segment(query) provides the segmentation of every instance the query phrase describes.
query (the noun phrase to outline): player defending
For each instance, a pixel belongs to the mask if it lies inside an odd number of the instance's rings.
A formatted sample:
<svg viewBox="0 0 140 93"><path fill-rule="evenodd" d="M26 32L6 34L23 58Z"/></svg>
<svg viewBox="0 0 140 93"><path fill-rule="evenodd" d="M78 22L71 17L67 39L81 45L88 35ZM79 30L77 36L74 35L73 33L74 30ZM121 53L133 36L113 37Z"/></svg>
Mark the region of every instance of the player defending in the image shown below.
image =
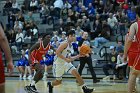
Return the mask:
<svg viewBox="0 0 140 93"><path fill-rule="evenodd" d="M43 56L46 55L46 54L50 48L50 36L49 35L45 35L43 39L44 40L41 40L32 46L30 50L29 51L29 61L31 65L32 63L32 65L36 71L35 75L29 86L25 86L25 91L29 92L38 93L38 92L35 86L36 83L43 78L44 71L44 67L40 64L40 61L43 60Z"/></svg>
<svg viewBox="0 0 140 93"><path fill-rule="evenodd" d="M73 61L78 58L79 58L79 55L72 57L71 56L71 55L73 51L72 43L75 39L75 31L73 30L71 30L67 32L67 41L65 41L61 43L56 51L56 55L57 57L54 62L53 67L53 72L56 79L56 80L52 82L48 82L49 92L49 93L53 93L53 87L58 85L61 84L62 78L62 77L65 72L70 73L74 76L75 76L78 82L82 88L84 92L85 93L92 93L93 89L86 88L88 87L85 85L83 80L79 74L76 70L76 68L70 63Z"/></svg>
<svg viewBox="0 0 140 93"><path fill-rule="evenodd" d="M2 26L0 24L0 93L5 93L5 81L4 68L2 60L2 50L4 52L6 59L8 61L8 65L7 68L8 66L9 76L11 74L14 68L11 54L10 48L6 37L3 30Z"/></svg>
<svg viewBox="0 0 140 93"><path fill-rule="evenodd" d="M131 68L130 75L128 83L128 93L133 93L133 92L135 89L136 82L136 78L139 77L140 73L140 6L137 6L136 8L137 22L134 22L130 27L130 29L128 37L126 38L124 52L124 61L127 61L127 54L128 56L128 64Z"/></svg>

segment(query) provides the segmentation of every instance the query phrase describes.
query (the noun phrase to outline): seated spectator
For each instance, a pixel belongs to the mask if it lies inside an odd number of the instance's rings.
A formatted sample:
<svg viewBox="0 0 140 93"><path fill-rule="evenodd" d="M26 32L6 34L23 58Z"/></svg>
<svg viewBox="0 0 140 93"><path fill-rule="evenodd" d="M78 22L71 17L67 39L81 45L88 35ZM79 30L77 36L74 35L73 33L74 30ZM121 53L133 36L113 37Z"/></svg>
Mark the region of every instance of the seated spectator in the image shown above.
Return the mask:
<svg viewBox="0 0 140 93"><path fill-rule="evenodd" d="M48 20L47 20L50 14L49 15L50 12L48 8L48 6L47 6L44 4L43 4L40 11L40 16L42 20L42 24L46 24Z"/></svg>
<svg viewBox="0 0 140 93"><path fill-rule="evenodd" d="M53 41L55 37L56 39L57 37L58 42L60 39L60 37L58 35L58 31L54 31L53 34L51 41Z"/></svg>
<svg viewBox="0 0 140 93"><path fill-rule="evenodd" d="M24 51L25 50L20 51L22 52L22 56L21 57L17 63L17 65L16 65L19 72L20 72L19 76L20 80L22 79L26 79L27 73L27 69L29 72L29 74L28 79L32 79L31 71L28 60L28 50Z"/></svg>
<svg viewBox="0 0 140 93"><path fill-rule="evenodd" d="M115 35L115 31L117 30L117 25L118 21L115 16L113 16L112 12L111 14L110 12L109 17L107 20L108 25L111 27L111 35Z"/></svg>
<svg viewBox="0 0 140 93"><path fill-rule="evenodd" d="M52 47L56 50L60 44L60 43L57 37L54 37L52 43Z"/></svg>
<svg viewBox="0 0 140 93"><path fill-rule="evenodd" d="M19 6L16 0L13 0L12 5L12 9L14 14L16 14L19 10L20 12L19 7Z"/></svg>
<svg viewBox="0 0 140 93"><path fill-rule="evenodd" d="M30 3L30 0L24 0L22 6L21 4L21 9L22 13L26 13L24 12L29 10Z"/></svg>
<svg viewBox="0 0 140 93"><path fill-rule="evenodd" d="M85 31L90 32L91 28L90 27L90 22L88 18L86 17L88 16L83 16L82 20L82 24L81 28Z"/></svg>
<svg viewBox="0 0 140 93"><path fill-rule="evenodd" d="M8 40L9 40L10 43L15 43L16 35L16 34L15 30L10 29L12 30L10 32L9 30L9 35L10 35Z"/></svg>
<svg viewBox="0 0 140 93"><path fill-rule="evenodd" d="M42 63L43 62L45 66L45 71L42 79L45 80L47 79L48 71L50 69L52 69L54 58L55 55L53 50L51 49L50 49L47 54L43 57L43 61L42 59L40 63Z"/></svg>
<svg viewBox="0 0 140 93"><path fill-rule="evenodd" d="M123 70L123 79L126 79L126 74L127 62L124 62L123 52L125 51L121 50L120 50L118 55L117 58L116 72L116 76L119 80L120 78L119 74L121 69Z"/></svg>
<svg viewBox="0 0 140 93"><path fill-rule="evenodd" d="M24 42L24 37L23 36L22 29L18 28L18 33L16 35L16 45L19 53L19 49L20 50L22 46L22 42Z"/></svg>
<svg viewBox="0 0 140 93"><path fill-rule="evenodd" d="M26 17L25 18L25 24L30 23L32 20L34 23L34 17L32 16L32 12L28 12L28 16Z"/></svg>
<svg viewBox="0 0 140 93"><path fill-rule="evenodd" d="M61 37L59 41L60 43L66 40L66 32L63 31Z"/></svg>
<svg viewBox="0 0 140 93"><path fill-rule="evenodd" d="M12 8L12 4L11 0L6 0L6 2L3 9L3 15L9 14L10 9Z"/></svg>
<svg viewBox="0 0 140 93"><path fill-rule="evenodd" d="M55 15L55 11L53 6L50 6L49 11L50 12L48 18L47 17L48 24L54 24Z"/></svg>
<svg viewBox="0 0 140 93"><path fill-rule="evenodd" d="M23 26L21 22L19 21L15 21L14 28L14 29L16 32L18 28L23 29Z"/></svg>
<svg viewBox="0 0 140 93"><path fill-rule="evenodd" d="M102 27L101 25L102 30L100 34L99 33L98 37L95 38L94 43L95 48L98 48L99 46L99 44L105 43L109 41L110 39L110 34L111 30L109 25L107 24L105 20L103 21L102 22Z"/></svg>
<svg viewBox="0 0 140 93"><path fill-rule="evenodd" d="M84 32L79 25L76 27L75 34L76 32L75 36L76 34L76 37L81 37L83 32Z"/></svg>
<svg viewBox="0 0 140 93"><path fill-rule="evenodd" d="M30 11L34 11L33 12L37 10L38 2L37 0L31 0L30 5Z"/></svg>
<svg viewBox="0 0 140 93"><path fill-rule="evenodd" d="M117 58L117 54L115 50L115 47L114 46L110 46L110 51L112 52L108 54L109 60L109 62L103 66L103 71L105 74L107 76L102 79L105 80L110 80L110 76L108 70L111 69L113 70L113 79L115 79L116 75L115 77L116 72L116 68Z"/></svg>
<svg viewBox="0 0 140 93"><path fill-rule="evenodd" d="M25 19L22 13L23 12L18 12L17 21L18 21L22 22L22 26L25 22Z"/></svg>
<svg viewBox="0 0 140 93"><path fill-rule="evenodd" d="M124 47L121 41L118 41L116 48L116 52L119 53L119 51L124 50Z"/></svg>
<svg viewBox="0 0 140 93"><path fill-rule="evenodd" d="M127 10L127 16L129 20L130 23L132 23L136 21L136 18L135 7L131 7L131 8Z"/></svg>
<svg viewBox="0 0 140 93"><path fill-rule="evenodd" d="M9 12L8 19L8 27L9 29L13 29L15 21L16 21L16 17L15 14L14 14L11 12Z"/></svg>

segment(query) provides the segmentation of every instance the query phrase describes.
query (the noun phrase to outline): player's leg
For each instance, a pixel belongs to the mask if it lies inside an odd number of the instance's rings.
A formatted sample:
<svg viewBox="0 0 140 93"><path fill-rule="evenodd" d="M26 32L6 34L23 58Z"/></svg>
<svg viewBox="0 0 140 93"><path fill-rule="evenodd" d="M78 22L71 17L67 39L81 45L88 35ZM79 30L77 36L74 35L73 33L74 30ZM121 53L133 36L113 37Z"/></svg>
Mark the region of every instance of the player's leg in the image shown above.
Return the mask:
<svg viewBox="0 0 140 93"><path fill-rule="evenodd" d="M0 67L1 65L0 70L0 93L5 93L5 78L4 71L4 67L1 61L0 63Z"/></svg>
<svg viewBox="0 0 140 93"><path fill-rule="evenodd" d="M136 78L140 75L140 71L137 71L133 69L131 69L129 78L128 83L128 93L133 93L134 89L135 91L136 82Z"/></svg>
<svg viewBox="0 0 140 93"><path fill-rule="evenodd" d="M1 83L3 84L0 84L0 93L5 93L5 83Z"/></svg>
<svg viewBox="0 0 140 93"><path fill-rule="evenodd" d="M53 64L53 74L56 79L57 80L51 81L53 82L48 82L48 84L47 84L49 88L49 93L52 93L53 91L53 87L61 84L62 82L62 76L64 73L65 68L64 70L65 66L66 65L60 64Z"/></svg>
<svg viewBox="0 0 140 93"><path fill-rule="evenodd" d="M70 63L65 63L67 64L65 68L66 68L65 71L65 72L70 73L74 76L76 77L76 79L81 87L82 87L84 93L92 93L93 91L93 89L91 89L87 88L87 87L84 82L82 78L78 72L77 71L75 67Z"/></svg>
<svg viewBox="0 0 140 93"><path fill-rule="evenodd" d="M29 86L25 86L25 90L28 92L33 92L37 93L38 92L35 86L36 83L43 78L44 70L44 66L43 68L41 64L36 64L35 63L34 68L36 71L35 75Z"/></svg>
<svg viewBox="0 0 140 93"><path fill-rule="evenodd" d="M73 69L71 72L72 75L76 77L76 79L78 82L81 87L82 85L83 92L86 93L92 93L93 91L93 89L91 89L87 88L87 87L84 82L82 78L78 72L77 73L76 69Z"/></svg>

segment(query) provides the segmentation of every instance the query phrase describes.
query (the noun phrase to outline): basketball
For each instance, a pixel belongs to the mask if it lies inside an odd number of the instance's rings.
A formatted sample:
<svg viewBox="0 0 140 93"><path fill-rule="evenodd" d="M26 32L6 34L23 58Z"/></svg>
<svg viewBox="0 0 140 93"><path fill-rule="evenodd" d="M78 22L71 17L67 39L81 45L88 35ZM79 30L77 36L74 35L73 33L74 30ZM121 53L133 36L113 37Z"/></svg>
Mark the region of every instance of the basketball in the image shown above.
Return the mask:
<svg viewBox="0 0 140 93"><path fill-rule="evenodd" d="M79 50L80 54L87 54L91 52L91 50L89 46L85 44L83 44L80 48L80 52Z"/></svg>

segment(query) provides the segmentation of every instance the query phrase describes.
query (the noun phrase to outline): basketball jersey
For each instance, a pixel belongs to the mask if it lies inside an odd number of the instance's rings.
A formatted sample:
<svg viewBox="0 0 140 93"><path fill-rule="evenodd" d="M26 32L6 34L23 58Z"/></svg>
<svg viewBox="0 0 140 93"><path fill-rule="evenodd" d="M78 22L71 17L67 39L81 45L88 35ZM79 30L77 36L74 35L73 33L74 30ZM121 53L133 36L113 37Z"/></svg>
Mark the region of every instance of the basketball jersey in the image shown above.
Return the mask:
<svg viewBox="0 0 140 93"><path fill-rule="evenodd" d="M40 41L40 45L39 48L33 51L32 50L31 57L32 61L37 60L35 61L40 62L42 59L43 61L43 55L44 57L50 48L50 42L44 49L43 41Z"/></svg>
<svg viewBox="0 0 140 93"><path fill-rule="evenodd" d="M61 54L65 57L67 58L71 56L71 54L75 53L74 52L72 44L70 45L68 44L66 48L63 50ZM55 63L58 64L60 63L61 64L65 63L65 60L60 58L56 56L55 57ZM63 43L66 42L65 40Z"/></svg>
<svg viewBox="0 0 140 93"><path fill-rule="evenodd" d="M135 35L131 45L129 49L129 53L130 52L140 53L140 19L137 23L138 27L138 31Z"/></svg>

